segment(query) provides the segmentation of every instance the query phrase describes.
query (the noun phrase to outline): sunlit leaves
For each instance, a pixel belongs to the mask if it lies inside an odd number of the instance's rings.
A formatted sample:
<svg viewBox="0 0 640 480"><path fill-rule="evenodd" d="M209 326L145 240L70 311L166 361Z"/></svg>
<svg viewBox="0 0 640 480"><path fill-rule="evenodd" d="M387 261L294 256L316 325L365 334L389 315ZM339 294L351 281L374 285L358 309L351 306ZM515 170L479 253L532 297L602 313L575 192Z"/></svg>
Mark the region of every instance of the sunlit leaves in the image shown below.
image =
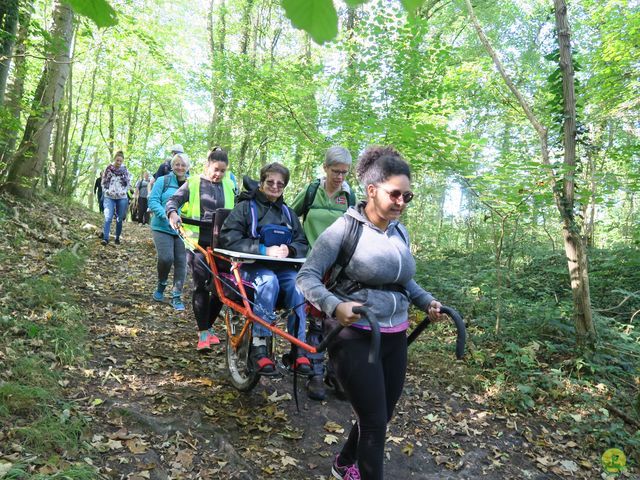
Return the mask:
<svg viewBox="0 0 640 480"><path fill-rule="evenodd" d="M409 12L415 12L415 10L419 8L424 2L424 0L401 0L402 3L405 9Z"/></svg>
<svg viewBox="0 0 640 480"><path fill-rule="evenodd" d="M98 27L102 28L112 26L117 23L116 13L109 3L105 0L65 0L73 9L77 14L85 16L91 19Z"/></svg>
<svg viewBox="0 0 640 480"><path fill-rule="evenodd" d="M369 1L370 0L345 0L345 3L351 7L356 7Z"/></svg>
<svg viewBox="0 0 640 480"><path fill-rule="evenodd" d="M285 10L285 14L291 21L294 27L304 30L312 37L315 42L322 44L334 38L337 34L337 29L338 17L332 0L283 0L282 4Z"/></svg>

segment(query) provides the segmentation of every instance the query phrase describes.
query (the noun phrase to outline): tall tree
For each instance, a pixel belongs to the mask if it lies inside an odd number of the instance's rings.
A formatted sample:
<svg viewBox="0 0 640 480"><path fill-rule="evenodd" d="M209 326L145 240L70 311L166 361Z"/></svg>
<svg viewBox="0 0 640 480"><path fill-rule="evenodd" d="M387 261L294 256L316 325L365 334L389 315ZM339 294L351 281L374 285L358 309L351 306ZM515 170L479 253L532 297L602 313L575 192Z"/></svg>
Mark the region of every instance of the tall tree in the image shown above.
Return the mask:
<svg viewBox="0 0 640 480"><path fill-rule="evenodd" d="M3 0L0 4L0 106L4 101L4 97L11 61L11 57L15 41L18 22L19 0Z"/></svg>
<svg viewBox="0 0 640 480"><path fill-rule="evenodd" d="M20 130L20 115L22 108L22 103L25 81L27 74L26 49L30 30L32 12L31 8L25 8L19 10L19 26L16 41L14 47L14 54L15 58L14 65L13 81L8 87L4 101L4 105L6 109L7 115L0 127L0 166L2 166L2 173L0 180L4 178L9 166L9 162L15 148Z"/></svg>
<svg viewBox="0 0 640 480"><path fill-rule="evenodd" d="M73 28L73 11L67 4L61 1L57 1L54 8L52 29L50 33L51 39L49 51L50 55L47 59L34 96L31 113L27 121L21 143L12 161L5 187L8 191L16 195L27 197L32 195L41 177L48 154L52 130L61 98L64 92L64 88L70 69L70 53Z"/></svg>
<svg viewBox="0 0 640 480"><path fill-rule="evenodd" d="M563 131L564 165L562 176L559 180L551 174L550 179L556 204L563 223L563 236L570 277L574 308L573 313L577 340L580 345L591 344L595 341L596 333L592 317L586 251L575 216L575 183L574 179L576 163L576 104L574 78L574 72L566 5L564 0L554 0L554 5L558 43L560 52L560 66L562 77L562 93L564 117ZM542 162L552 172L548 139L548 130L537 117L528 103L511 78L485 34L475 14L470 0L465 0L471 21L483 45L491 57L497 69L538 135L540 142Z"/></svg>

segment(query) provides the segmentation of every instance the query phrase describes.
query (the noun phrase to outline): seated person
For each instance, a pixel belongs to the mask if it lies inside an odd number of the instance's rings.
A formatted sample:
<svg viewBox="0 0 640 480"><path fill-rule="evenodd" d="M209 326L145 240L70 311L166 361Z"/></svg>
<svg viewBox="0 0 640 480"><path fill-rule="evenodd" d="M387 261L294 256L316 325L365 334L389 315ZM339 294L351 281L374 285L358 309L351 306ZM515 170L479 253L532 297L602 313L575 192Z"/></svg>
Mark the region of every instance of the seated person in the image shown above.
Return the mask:
<svg viewBox="0 0 640 480"><path fill-rule="evenodd" d="M230 250L279 258L304 258L309 245L298 218L283 202L283 192L290 178L289 169L278 163L271 163L261 169L258 189L240 193L235 207L229 214L220 231L219 246ZM288 332L300 340L305 341L306 321L305 300L295 283L297 270L291 263L272 261L259 262L242 265L242 278L255 286L254 303L254 313L267 321L274 321L276 304L280 300L284 307L294 309L288 320ZM257 323L253 325L252 359L259 373L267 375L276 373L274 362L267 355L266 337L272 334L268 329ZM295 364L296 373L305 375L311 372L310 363L302 351L292 345L292 352L285 360ZM295 332L296 316L299 326Z"/></svg>

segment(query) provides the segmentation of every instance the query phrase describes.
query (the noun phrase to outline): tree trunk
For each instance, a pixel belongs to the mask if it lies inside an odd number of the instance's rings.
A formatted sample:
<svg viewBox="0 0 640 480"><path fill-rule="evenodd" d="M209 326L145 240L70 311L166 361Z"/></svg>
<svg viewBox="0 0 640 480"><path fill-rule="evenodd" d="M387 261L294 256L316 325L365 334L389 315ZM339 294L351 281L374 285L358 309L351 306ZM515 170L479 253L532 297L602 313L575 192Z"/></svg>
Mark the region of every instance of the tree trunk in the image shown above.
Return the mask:
<svg viewBox="0 0 640 480"><path fill-rule="evenodd" d="M576 158L576 107L574 73L572 58L569 27L565 0L554 0L556 24L560 54L560 66L563 82L564 119L563 134L564 158L565 172L563 176L563 207L560 211L563 218L564 226L563 232L574 303L574 321L579 345L593 345L596 338L596 333L592 317L586 250L573 212L574 208L575 182L574 182Z"/></svg>
<svg viewBox="0 0 640 480"><path fill-rule="evenodd" d="M101 49L97 47L96 52L96 57L95 66L93 70L89 95L89 102L86 108L84 119L82 126L79 140L72 158L74 167L74 173L77 169L77 167L80 163L80 156L84 147L84 143L89 122L95 95L95 88ZM78 179L77 175L74 175L73 182L71 186L71 194L75 191L78 183ZM93 208L93 193L91 193L90 208Z"/></svg>
<svg viewBox="0 0 640 480"><path fill-rule="evenodd" d="M221 144L222 139L221 126L225 104L222 95L222 78L225 62L226 22L226 9L225 0L221 0L216 10L216 0L211 0L210 5L208 19L208 27L210 50L211 72L212 77L211 90L212 111L209 129L209 136L208 140L210 148ZM218 22L214 24L214 13L217 9Z"/></svg>
<svg viewBox="0 0 640 480"><path fill-rule="evenodd" d="M24 84L27 73L26 52L26 44L29 37L29 33L31 16L31 8L20 10L19 17L19 28L14 50L15 60L14 59L13 80L6 91L5 102L5 106L12 120L4 122L0 130L0 164L2 167L2 174L0 180L4 179L9 167L11 156L14 151L20 129L20 116L22 109L22 101L24 90Z"/></svg>
<svg viewBox="0 0 640 480"><path fill-rule="evenodd" d="M595 328L592 321L586 253L573 212L575 187L573 178L575 167L576 123L575 93L568 23L566 15L566 6L564 0L554 0L560 57L560 66L563 78L563 96L565 117L564 128L564 164L566 168L563 178L562 188L558 188L558 182L553 175L553 169L549 168L549 180L552 187L555 202L563 221L565 250L566 251L574 303L574 320L578 345L592 344L596 336ZM547 130L538 119L529 105L509 76L485 34L476 17L470 0L465 0L470 18L481 42L491 57L500 74L537 133L540 140L542 161L545 166L551 167L549 152Z"/></svg>
<svg viewBox="0 0 640 480"><path fill-rule="evenodd" d="M55 4L53 15L53 24L51 34L53 40L52 51L52 57L47 60L39 83L37 87L30 116L27 121L22 141L13 159L7 180L6 189L10 192L19 196L28 197L32 195L42 175L50 144L51 133L61 98L64 92L64 86L70 70L70 51L73 28L73 12L67 4L60 1Z"/></svg>
<svg viewBox="0 0 640 480"><path fill-rule="evenodd" d="M16 31L18 23L19 0L5 0L0 3L0 97L0 105L4 104L4 97L11 61L11 57L16 37Z"/></svg>

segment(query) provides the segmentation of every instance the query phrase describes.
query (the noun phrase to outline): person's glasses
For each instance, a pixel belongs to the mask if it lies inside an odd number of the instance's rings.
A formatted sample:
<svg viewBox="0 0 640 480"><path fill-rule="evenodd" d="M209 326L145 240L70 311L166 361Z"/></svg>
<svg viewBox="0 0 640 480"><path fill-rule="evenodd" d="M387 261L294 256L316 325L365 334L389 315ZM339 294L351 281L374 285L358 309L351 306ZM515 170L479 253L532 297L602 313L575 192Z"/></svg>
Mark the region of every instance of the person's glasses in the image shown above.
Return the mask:
<svg viewBox="0 0 640 480"><path fill-rule="evenodd" d="M414 197L414 193L410 191L403 192L397 189L390 191L382 187L378 186L377 188L379 188L386 192L392 200L396 201L402 198L403 202L406 204L410 203Z"/></svg>
<svg viewBox="0 0 640 480"><path fill-rule="evenodd" d="M345 176L348 174L348 170L340 170L330 169L331 173L336 176Z"/></svg>
<svg viewBox="0 0 640 480"><path fill-rule="evenodd" d="M284 182L277 181L271 180L267 180L266 179L265 184L272 188L275 187L279 190L284 188L286 186Z"/></svg>

